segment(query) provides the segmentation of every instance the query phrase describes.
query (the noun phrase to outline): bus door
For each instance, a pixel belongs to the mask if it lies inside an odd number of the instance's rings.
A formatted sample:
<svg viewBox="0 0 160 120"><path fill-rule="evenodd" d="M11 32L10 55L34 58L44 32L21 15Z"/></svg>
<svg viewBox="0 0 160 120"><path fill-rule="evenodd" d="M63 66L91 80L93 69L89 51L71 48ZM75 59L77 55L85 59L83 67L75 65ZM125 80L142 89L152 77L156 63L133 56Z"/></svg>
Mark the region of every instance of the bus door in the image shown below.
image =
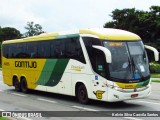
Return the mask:
<svg viewBox="0 0 160 120"><path fill-rule="evenodd" d="M92 66L93 69L95 73L92 77L92 89L95 96L94 98L96 97L98 99L102 99L104 97L103 93L106 92L107 92L107 90L106 86L104 87L105 82L106 84L106 80L105 77L106 79L107 69L106 71L107 66L104 53L100 50L96 49L92 49L92 53L93 52L92 58L90 58Z"/></svg>

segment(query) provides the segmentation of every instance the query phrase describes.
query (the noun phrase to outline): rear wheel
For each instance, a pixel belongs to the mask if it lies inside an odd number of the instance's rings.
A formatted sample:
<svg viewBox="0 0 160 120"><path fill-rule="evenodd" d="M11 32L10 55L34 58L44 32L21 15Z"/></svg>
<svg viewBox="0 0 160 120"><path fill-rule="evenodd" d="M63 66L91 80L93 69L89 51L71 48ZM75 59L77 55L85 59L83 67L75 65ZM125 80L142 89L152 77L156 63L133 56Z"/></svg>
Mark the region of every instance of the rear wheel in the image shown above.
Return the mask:
<svg viewBox="0 0 160 120"><path fill-rule="evenodd" d="M83 104L87 104L89 100L88 97L87 90L84 84L80 84L77 89L77 97L79 102Z"/></svg>
<svg viewBox="0 0 160 120"><path fill-rule="evenodd" d="M15 90L19 92L20 91L21 91L20 83L19 82L17 77L14 77L13 84L15 88Z"/></svg>
<svg viewBox="0 0 160 120"><path fill-rule="evenodd" d="M28 87L27 82L25 78L22 78L21 81L20 85L21 87L22 92L27 93L28 91Z"/></svg>

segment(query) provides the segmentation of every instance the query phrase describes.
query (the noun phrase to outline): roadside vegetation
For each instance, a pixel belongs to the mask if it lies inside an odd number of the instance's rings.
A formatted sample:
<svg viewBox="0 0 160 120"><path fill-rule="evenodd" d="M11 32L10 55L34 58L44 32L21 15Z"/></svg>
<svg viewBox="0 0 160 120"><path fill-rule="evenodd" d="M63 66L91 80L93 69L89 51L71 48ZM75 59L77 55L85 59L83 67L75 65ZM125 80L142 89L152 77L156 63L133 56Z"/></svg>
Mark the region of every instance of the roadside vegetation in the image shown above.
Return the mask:
<svg viewBox="0 0 160 120"><path fill-rule="evenodd" d="M160 73L151 73L151 78L160 78Z"/></svg>
<svg viewBox="0 0 160 120"><path fill-rule="evenodd" d="M157 77L160 77L160 64L156 62L152 62L150 63L150 72L153 73L153 75L156 75ZM157 74L157 75L156 74ZM159 75L158 74L159 74Z"/></svg>
<svg viewBox="0 0 160 120"><path fill-rule="evenodd" d="M0 120L10 120L8 118L0 117Z"/></svg>
<svg viewBox="0 0 160 120"><path fill-rule="evenodd" d="M150 65L151 78L157 78L157 80L155 79L156 80L152 80L152 82L160 83L160 79L159 81L160 77L160 64L156 62L151 62Z"/></svg>

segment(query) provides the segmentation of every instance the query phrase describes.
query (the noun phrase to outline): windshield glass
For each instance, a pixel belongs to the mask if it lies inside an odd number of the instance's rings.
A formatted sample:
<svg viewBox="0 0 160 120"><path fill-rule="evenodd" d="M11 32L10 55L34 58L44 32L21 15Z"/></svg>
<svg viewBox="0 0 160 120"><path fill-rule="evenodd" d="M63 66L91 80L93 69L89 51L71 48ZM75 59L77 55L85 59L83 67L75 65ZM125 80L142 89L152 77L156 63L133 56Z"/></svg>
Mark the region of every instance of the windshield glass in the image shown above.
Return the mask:
<svg viewBox="0 0 160 120"><path fill-rule="evenodd" d="M110 76L111 78L119 80L119 81L124 80L130 82L137 80L139 80L144 79L144 78L149 76L149 69L147 56L145 50L141 41L131 42L111 42L105 41L104 44L104 46L108 48L110 51L112 55L112 63L110 64L109 65Z"/></svg>

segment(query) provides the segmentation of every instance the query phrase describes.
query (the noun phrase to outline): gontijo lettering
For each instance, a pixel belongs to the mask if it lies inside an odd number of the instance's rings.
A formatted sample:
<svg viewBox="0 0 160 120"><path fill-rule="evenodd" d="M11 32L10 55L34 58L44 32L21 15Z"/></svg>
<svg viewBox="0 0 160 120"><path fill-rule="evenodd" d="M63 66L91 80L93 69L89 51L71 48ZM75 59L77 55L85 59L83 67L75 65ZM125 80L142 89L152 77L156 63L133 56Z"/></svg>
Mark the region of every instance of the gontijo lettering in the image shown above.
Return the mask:
<svg viewBox="0 0 160 120"><path fill-rule="evenodd" d="M15 61L15 67L28 68L37 68L37 62L35 61Z"/></svg>

